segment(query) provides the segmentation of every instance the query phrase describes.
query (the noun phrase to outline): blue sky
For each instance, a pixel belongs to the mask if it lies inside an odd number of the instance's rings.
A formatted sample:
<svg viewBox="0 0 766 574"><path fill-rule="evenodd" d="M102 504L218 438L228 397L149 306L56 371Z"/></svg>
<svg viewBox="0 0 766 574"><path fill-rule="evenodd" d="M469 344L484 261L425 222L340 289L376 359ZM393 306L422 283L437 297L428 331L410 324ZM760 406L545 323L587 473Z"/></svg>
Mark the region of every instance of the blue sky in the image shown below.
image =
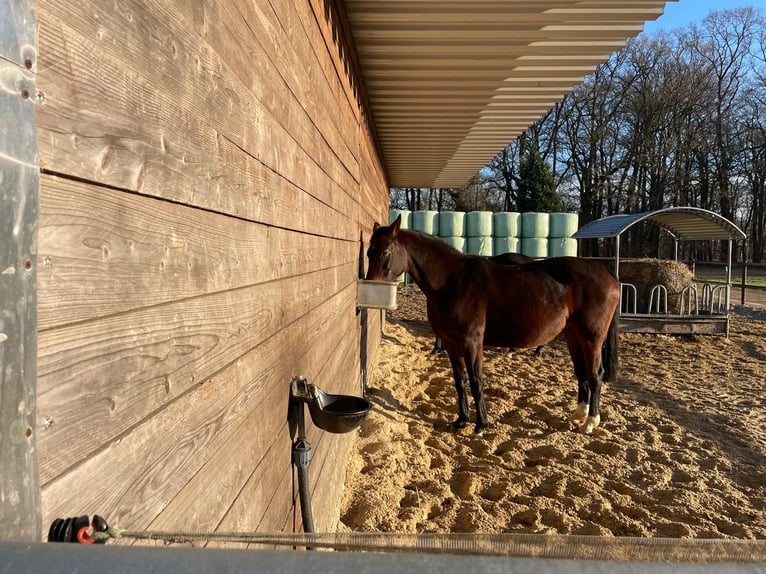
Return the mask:
<svg viewBox="0 0 766 574"><path fill-rule="evenodd" d="M750 6L766 8L766 0L679 0L675 2L667 2L664 13L658 20L645 23L644 31L650 33L660 29L670 30L700 22L709 12L713 11L736 8L742 6Z"/></svg>

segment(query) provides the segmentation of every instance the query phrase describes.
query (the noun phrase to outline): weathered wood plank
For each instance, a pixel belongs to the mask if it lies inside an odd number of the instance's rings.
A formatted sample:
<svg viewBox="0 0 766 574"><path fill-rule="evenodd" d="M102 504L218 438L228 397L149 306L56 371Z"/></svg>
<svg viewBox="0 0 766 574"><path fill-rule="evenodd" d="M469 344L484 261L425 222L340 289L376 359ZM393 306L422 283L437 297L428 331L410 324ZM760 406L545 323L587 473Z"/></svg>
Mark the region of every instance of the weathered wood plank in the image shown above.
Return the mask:
<svg viewBox="0 0 766 574"><path fill-rule="evenodd" d="M693 334L728 335L729 318L725 316L690 316L668 315L629 315L623 314L619 319L619 328L621 332L664 334Z"/></svg>
<svg viewBox="0 0 766 574"><path fill-rule="evenodd" d="M292 469L281 468L279 472L271 472L266 465L261 465L247 482L219 525L219 531L270 531L281 530L285 518L297 505L298 522L295 529L300 531L300 514L297 489L292 480ZM334 435L320 431L312 424L306 411L308 438L312 446L313 457L309 467L309 478L312 491L312 503L316 502L318 510L327 506L323 501L329 495L323 484L325 478L320 472L327 457L345 473L345 465L337 465L338 460L345 460L338 451L333 449L333 437L348 436L348 445L353 441L353 435ZM359 362L354 352L354 342L347 340L331 358L321 375L315 379L309 379L328 392L358 395L358 376L351 376ZM281 455L289 459L288 451ZM345 380L347 384L339 385L340 380Z"/></svg>
<svg viewBox="0 0 766 574"><path fill-rule="evenodd" d="M356 267L344 266L305 275L299 279L281 281L140 310L94 322L80 323L40 334L38 362L38 418L52 417L54 423L38 436L41 483L45 484L122 434L154 412L232 363L342 289L354 289L348 282Z"/></svg>
<svg viewBox="0 0 766 574"><path fill-rule="evenodd" d="M362 145L360 155L361 175L359 200L366 220L377 221L387 223L387 217L389 201L387 192L383 200L379 190L383 188L388 189L385 178L376 159L376 154L370 149L369 145Z"/></svg>
<svg viewBox="0 0 766 574"><path fill-rule="evenodd" d="M346 143L351 154L358 160L358 131L360 112L356 102L348 98L348 94L342 87L324 41L310 4L304 0L293 0L269 4L270 9L274 11L279 24L284 31L284 36L275 39L267 38L275 43L263 45L267 51L284 49L279 46L288 45L298 56L310 76L310 81L304 84L298 81L297 86L302 90L311 85L318 82L326 86L318 96L322 99L316 102L317 112L312 117L325 117L336 124L342 141ZM311 100L313 96L309 91L300 99ZM266 0L259 0L264 4Z"/></svg>
<svg viewBox="0 0 766 574"><path fill-rule="evenodd" d="M354 443L354 435L329 435L323 438L321 447L324 454L324 460L316 461L323 463L317 469L317 477L314 481L312 495L312 508L314 516L315 528L318 532L333 532L337 530L344 487L346 480L346 465L336 464L340 460L347 461L349 453Z"/></svg>
<svg viewBox="0 0 766 574"><path fill-rule="evenodd" d="M343 10L342 3L335 0L310 0L312 11L322 34L326 48L325 52L330 55L336 76L345 91L347 101L357 114L360 146L368 143L377 149L378 144L374 119L365 94L364 81L358 69L353 43L348 37L346 16ZM376 161L382 165L382 157L376 152ZM315 52L323 52L320 48L315 48Z"/></svg>
<svg viewBox="0 0 766 574"><path fill-rule="evenodd" d="M38 238L40 267L38 312L40 330L124 312L139 308L306 274L328 267L354 262L356 251L350 243L265 226L188 207L54 177L44 177Z"/></svg>
<svg viewBox="0 0 766 574"><path fill-rule="evenodd" d="M37 109L43 179L40 245L41 305L38 414L53 417L39 441L45 517L98 510L123 527L223 527L237 520L262 530L282 529L294 503L285 416L289 377L301 373L330 392L359 393L361 360L366 364L379 336L380 312L355 313L356 278L371 220L386 215L386 178L370 137L321 2L131 0L112 5L42 1L36 4L40 23L40 87L47 103ZM311 471L318 524L327 527L336 519L350 435L326 435L312 428L310 436L316 452ZM113 188L69 180L69 176Z"/></svg>
<svg viewBox="0 0 766 574"><path fill-rule="evenodd" d="M288 36L274 16L271 5L264 1L247 3L236 0L228 3L212 2L206 5L206 22L217 22L216 26L206 26L197 30L255 96L273 113L278 120L305 150L311 155L330 177L344 189L358 179L358 161L344 141L331 114L337 102L328 91L326 85L307 73L306 66L312 55L295 50L301 46L302 31L296 31L295 36Z"/></svg>
<svg viewBox="0 0 766 574"><path fill-rule="evenodd" d="M172 67L154 79L144 79L137 67L114 46L112 55L107 51L114 41L130 41L112 36L115 30L99 27L101 42L95 42L86 35L92 28L92 20L75 12L65 25L41 8L40 27L41 53L39 87L46 95L46 103L38 111L41 166L45 169L202 207L216 211L228 211L248 202L231 194L238 190L221 189L220 177L228 168L218 157L218 143L222 137L336 212L332 219L355 221L356 201L332 179L270 113L226 67L209 47L188 35L166 40L167 61L173 61L173 49L191 58L195 66L190 85L179 83ZM289 214L284 214L274 225L289 226ZM80 34L69 25L84 27L87 31ZM354 187L354 180L349 177L344 186ZM234 200L234 206L220 203L225 199Z"/></svg>
<svg viewBox="0 0 766 574"><path fill-rule="evenodd" d="M288 430L285 426L280 433L281 443L289 445L287 451L271 448L257 466L239 495L217 527L216 531L259 532L276 532L285 530L285 516L291 516L289 531L302 532L301 512L294 466L283 464L289 453L290 443ZM340 492L344 484L346 467L337 461L345 461L353 444L355 434L335 435L318 430L312 423L306 410L307 429L313 452L313 457L309 469L312 508L317 531L334 531L339 516ZM348 374L355 372L358 363L355 356L353 339L345 337L333 351L330 360L312 381L328 392L356 394L357 381L353 381L342 388L336 388L333 382L348 380ZM226 543L210 543L210 547L231 547ZM188 497L184 502L192 504L195 497ZM214 479L208 475L208 484Z"/></svg>
<svg viewBox="0 0 766 574"><path fill-rule="evenodd" d="M259 410L242 419L241 424L221 445L207 462L152 523L149 528L161 530L187 523L203 530L252 531L267 527L262 522L271 501L283 480L285 471L289 468L291 445L285 422L287 412L289 380L298 372L305 372L309 380L325 389L339 386L331 383L338 380L352 380L355 361L349 352L354 343L348 321L338 321L338 325L321 333L328 341L327 345L316 346L292 365L283 363L272 366L269 373L270 386L275 388L277 402L260 406ZM306 420L312 443L322 434L312 424L306 410ZM248 495L247 506L235 501L241 499L250 484L255 490ZM263 448L264 439L269 441L268 448ZM275 430L275 421L284 426ZM290 504L288 495L281 504ZM234 521L226 522L225 516L230 516ZM270 413L280 413L283 417L275 417ZM268 529L274 528L275 523L268 523ZM213 491L210 485L217 485Z"/></svg>
<svg viewBox="0 0 766 574"><path fill-rule="evenodd" d="M92 37L94 28L98 30L97 53L122 63L128 71L146 79L158 89L179 100L194 105L205 101L211 88L215 94L219 88L238 87L237 94L220 94L227 96L223 101L246 94L254 96L279 125L294 128L293 137L299 145L313 143L326 146L325 138L332 144L334 127L324 126L327 136L313 129L313 124L295 95L301 93L291 89L281 78L276 66L303 67L305 60L269 63L276 54L268 54L260 49L258 38L281 31L254 13L252 19L237 30L231 23L232 3L211 3L204 6L203 18L194 22L180 18L179 7L171 1L155 0L148 2L125 0L117 10L100 2L82 2L70 7L57 2L40 2L41 21L47 14L66 23L85 38ZM222 118L240 112L245 122L248 116L243 109L226 107L219 111L208 109L199 118ZM339 145L337 151L354 171L355 159ZM196 27L204 39L220 37L221 41L211 47L193 33ZM336 166L323 165L328 174L336 172ZM311 85L311 89L322 90L323 85ZM205 103L220 105L220 101L209 100ZM216 54L216 49L225 53Z"/></svg>
<svg viewBox="0 0 766 574"><path fill-rule="evenodd" d="M233 72L284 124L290 133L299 134L295 139L302 145L309 144L311 134L322 134L328 145L313 144L307 150L311 155L320 154L319 165L332 166L334 162L340 161L354 180L358 182L358 160L356 156L358 120L352 116L340 118L337 98L323 76L313 73L314 53L306 38L306 31L301 27L293 26L286 10L293 6L291 2L270 3L266 0L252 1L232 0L228 2L210 2L205 4L205 20L188 21L200 36L204 38ZM335 172L327 171L328 175L345 187ZM309 122L316 126L316 131L304 125ZM336 158L325 156L328 152L335 154ZM282 18L278 19L275 10L281 13ZM215 22L216 27L204 23Z"/></svg>
<svg viewBox="0 0 766 574"><path fill-rule="evenodd" d="M58 515L68 515L72 508L98 509L118 524L131 529L144 529L166 508L183 487L217 451L233 440L232 433L253 418L262 417L262 425L254 436L239 436L242 441L251 440L257 442L256 455L269 449L284 425L287 412L287 385L291 369L300 369L313 378L319 371L317 365L309 364L316 341L308 335L324 337L325 349L332 356L335 338L348 329L343 316L353 289L349 287L238 360L226 369L144 421L116 442L89 457L68 473L43 488L43 510L44 522ZM290 443L273 446L288 454ZM243 466L256 466L256 461L243 461ZM177 528L194 526L187 523L172 526ZM289 465L289 457L285 453L283 464ZM222 476L219 482L224 483L230 477ZM209 485L208 496L213 496Z"/></svg>
<svg viewBox="0 0 766 574"><path fill-rule="evenodd" d="M247 214L247 219L318 235L346 240L354 238L359 214L358 200L351 202L344 202L346 212L338 212L337 208L330 205L301 190L293 184L259 162L253 160L228 140L219 136L219 149L220 161L226 166L219 178L222 190L230 190L238 198L242 198L245 203L241 212ZM388 199L386 190L385 201L387 207Z"/></svg>
<svg viewBox="0 0 766 574"><path fill-rule="evenodd" d="M337 82L350 106L355 112L359 121L362 121L363 113L359 106L353 86L347 70L347 62L344 58L344 54L337 35L337 22L334 20L336 16L331 9L331 2L324 0L309 0L314 19L319 29L324 49L321 48L320 43L312 37L315 53L323 53L328 56L333 69L331 73L337 78ZM301 17L306 28L308 19L302 12ZM338 94L339 99L342 94Z"/></svg>

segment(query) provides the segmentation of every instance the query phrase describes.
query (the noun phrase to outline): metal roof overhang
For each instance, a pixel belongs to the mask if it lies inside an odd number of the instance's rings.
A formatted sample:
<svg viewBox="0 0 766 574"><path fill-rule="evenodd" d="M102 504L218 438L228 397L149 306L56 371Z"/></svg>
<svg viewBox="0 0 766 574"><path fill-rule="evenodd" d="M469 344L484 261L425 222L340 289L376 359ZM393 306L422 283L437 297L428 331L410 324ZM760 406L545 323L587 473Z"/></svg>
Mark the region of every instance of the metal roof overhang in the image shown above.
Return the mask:
<svg viewBox="0 0 766 574"><path fill-rule="evenodd" d="M589 223L578 230L572 237L579 239L617 237L634 225L646 221L661 227L671 234L676 240L743 239L747 236L733 223L727 219L711 211L703 209L690 207L672 207L659 210L634 214L608 216Z"/></svg>
<svg viewBox="0 0 766 574"><path fill-rule="evenodd" d="M507 145L541 117L614 52L622 48L627 39L642 32L645 21L657 18L664 12L665 0L345 0L343 4L390 187L461 187Z"/></svg>

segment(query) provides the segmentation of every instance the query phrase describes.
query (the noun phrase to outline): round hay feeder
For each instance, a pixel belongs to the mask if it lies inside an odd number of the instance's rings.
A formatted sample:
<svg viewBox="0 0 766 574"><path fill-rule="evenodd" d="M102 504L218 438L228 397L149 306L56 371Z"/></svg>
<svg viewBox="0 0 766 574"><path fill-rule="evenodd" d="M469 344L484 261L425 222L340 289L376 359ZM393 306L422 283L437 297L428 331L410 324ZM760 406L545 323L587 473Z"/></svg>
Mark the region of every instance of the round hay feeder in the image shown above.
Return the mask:
<svg viewBox="0 0 766 574"><path fill-rule="evenodd" d="M631 332L679 334L722 334L728 337L729 321L732 249L733 240L747 237L734 223L711 211L690 207L672 207L644 213L614 215L590 222L578 230L573 236L577 240L613 238L615 242L614 274L623 285L633 287L627 280L620 259L620 235L635 225L645 222L657 225L672 236L675 246L675 260L678 260L678 241L718 240L728 242L728 260L724 302L720 307L724 313L701 315L697 304L694 313L683 314L683 307L678 313L654 314L643 312L630 313L620 310L619 324L621 330ZM668 289L668 300L671 296L671 289ZM667 306L670 312L671 306L670 299Z"/></svg>

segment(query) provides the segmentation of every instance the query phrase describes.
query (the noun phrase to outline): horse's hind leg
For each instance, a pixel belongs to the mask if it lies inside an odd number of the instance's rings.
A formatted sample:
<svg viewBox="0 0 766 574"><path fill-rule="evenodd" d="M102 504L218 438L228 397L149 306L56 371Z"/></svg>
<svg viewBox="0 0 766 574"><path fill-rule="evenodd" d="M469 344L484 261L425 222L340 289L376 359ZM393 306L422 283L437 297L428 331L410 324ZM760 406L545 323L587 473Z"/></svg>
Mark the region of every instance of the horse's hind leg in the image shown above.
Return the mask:
<svg viewBox="0 0 766 574"><path fill-rule="evenodd" d="M457 394L458 418L452 425L457 429L463 428L468 424L469 420L468 400L465 385L468 375L464 358L456 354L452 351L448 349L448 353L453 372L454 381Z"/></svg>
<svg viewBox="0 0 766 574"><path fill-rule="evenodd" d="M483 346L480 344L473 344L469 343L467 351L467 366L471 389L476 409L476 421L474 434L480 436L482 435L488 423L488 419L483 394Z"/></svg>
<svg viewBox="0 0 766 574"><path fill-rule="evenodd" d="M589 390L588 413L585 423L580 430L586 434L590 434L600 423L600 414L599 407L602 382L600 371L601 371L601 344L597 345L585 345L583 353L586 366L588 390Z"/></svg>
<svg viewBox="0 0 766 574"><path fill-rule="evenodd" d="M577 406L574 412L570 415L569 420L581 426L585 422L588 415L588 407L590 400L590 391L587 379L587 367L579 341L573 338L567 337L567 346L572 360L575 373L578 383L578 391Z"/></svg>
<svg viewBox="0 0 766 574"><path fill-rule="evenodd" d="M600 374L601 366L600 345L593 344L587 341L582 341L574 336L567 336L567 344L573 364L578 383L578 399L577 408L569 419L580 426L580 431L589 435L600 423L599 400L600 402L601 378Z"/></svg>

